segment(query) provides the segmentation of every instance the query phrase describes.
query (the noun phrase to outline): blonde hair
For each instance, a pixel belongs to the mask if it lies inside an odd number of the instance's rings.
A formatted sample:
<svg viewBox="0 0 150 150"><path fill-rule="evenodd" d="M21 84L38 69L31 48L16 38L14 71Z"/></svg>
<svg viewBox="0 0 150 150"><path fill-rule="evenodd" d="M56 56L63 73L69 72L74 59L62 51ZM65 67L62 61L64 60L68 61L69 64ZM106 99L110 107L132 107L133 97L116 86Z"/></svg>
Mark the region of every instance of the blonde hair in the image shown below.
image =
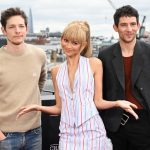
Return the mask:
<svg viewBox="0 0 150 150"><path fill-rule="evenodd" d="M90 28L89 24L85 21L74 21L70 23L69 23L65 29L64 30L62 34L61 39L64 38L65 38L72 41L76 41L82 45L85 44L86 41L86 46L84 48L81 53L81 55L87 57L91 57L92 55L91 43L90 38Z"/></svg>

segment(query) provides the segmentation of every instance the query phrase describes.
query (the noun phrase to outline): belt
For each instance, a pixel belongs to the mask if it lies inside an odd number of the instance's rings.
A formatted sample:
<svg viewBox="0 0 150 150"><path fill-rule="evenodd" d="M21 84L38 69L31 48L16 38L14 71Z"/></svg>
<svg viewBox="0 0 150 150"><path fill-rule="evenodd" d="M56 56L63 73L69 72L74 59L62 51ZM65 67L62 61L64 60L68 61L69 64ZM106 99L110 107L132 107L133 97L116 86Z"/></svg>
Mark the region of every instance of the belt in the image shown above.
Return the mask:
<svg viewBox="0 0 150 150"><path fill-rule="evenodd" d="M124 112L121 119L121 123L119 123L123 126L126 125L126 124L130 119L134 120L132 119L136 120L133 115L129 113L124 111ZM148 112L144 109L138 109L134 110L137 115L139 116L139 120L140 119L144 117L148 117Z"/></svg>
<svg viewBox="0 0 150 150"><path fill-rule="evenodd" d="M129 116L125 113L124 112L121 119L121 123L120 124L124 126L128 121L129 120Z"/></svg>
<svg viewBox="0 0 150 150"><path fill-rule="evenodd" d="M34 132L38 132L38 130L41 130L41 127L38 127L24 132L3 132L3 133L5 136L10 135L23 134L31 133Z"/></svg>

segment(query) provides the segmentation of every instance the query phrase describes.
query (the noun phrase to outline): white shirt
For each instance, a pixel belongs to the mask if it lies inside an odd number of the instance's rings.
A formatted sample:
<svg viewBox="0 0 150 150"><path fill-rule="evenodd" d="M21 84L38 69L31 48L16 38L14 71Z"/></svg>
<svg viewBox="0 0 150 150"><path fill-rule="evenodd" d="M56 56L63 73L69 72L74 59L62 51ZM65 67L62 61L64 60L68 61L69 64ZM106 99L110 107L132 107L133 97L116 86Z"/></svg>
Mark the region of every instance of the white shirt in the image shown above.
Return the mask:
<svg viewBox="0 0 150 150"><path fill-rule="evenodd" d="M90 67L89 60L89 59L82 56L80 56L78 67L76 72L75 75L74 83L73 88L73 92L71 91L70 86L68 74L67 62L65 61L60 67L57 75L56 78L59 91L59 95L61 98L62 104L61 117L61 121L66 123L70 125L71 126L79 126L92 117L97 114L98 114L98 112L95 105L93 100L94 94L94 79L93 74Z"/></svg>

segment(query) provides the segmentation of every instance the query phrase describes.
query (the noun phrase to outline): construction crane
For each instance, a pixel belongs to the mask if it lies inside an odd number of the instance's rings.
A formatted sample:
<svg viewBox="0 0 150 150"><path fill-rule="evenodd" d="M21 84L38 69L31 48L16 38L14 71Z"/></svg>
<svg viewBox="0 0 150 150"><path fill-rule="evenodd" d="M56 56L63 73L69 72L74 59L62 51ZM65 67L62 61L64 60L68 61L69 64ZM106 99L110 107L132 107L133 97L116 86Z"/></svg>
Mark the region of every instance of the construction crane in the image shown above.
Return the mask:
<svg viewBox="0 0 150 150"><path fill-rule="evenodd" d="M144 16L140 27L139 32L138 38L140 39L140 38L144 37L145 30L145 26L143 26L144 22L145 22L146 16Z"/></svg>
<svg viewBox="0 0 150 150"><path fill-rule="evenodd" d="M112 1L111 0L107 0L112 7L112 8L116 10L116 8Z"/></svg>
<svg viewBox="0 0 150 150"><path fill-rule="evenodd" d="M144 37L145 30L145 26L143 25L145 21L146 17L147 16L144 16L140 27L139 32L137 36L138 40L139 39ZM113 2L111 1L113 0L107 0L113 9L116 10L117 9Z"/></svg>

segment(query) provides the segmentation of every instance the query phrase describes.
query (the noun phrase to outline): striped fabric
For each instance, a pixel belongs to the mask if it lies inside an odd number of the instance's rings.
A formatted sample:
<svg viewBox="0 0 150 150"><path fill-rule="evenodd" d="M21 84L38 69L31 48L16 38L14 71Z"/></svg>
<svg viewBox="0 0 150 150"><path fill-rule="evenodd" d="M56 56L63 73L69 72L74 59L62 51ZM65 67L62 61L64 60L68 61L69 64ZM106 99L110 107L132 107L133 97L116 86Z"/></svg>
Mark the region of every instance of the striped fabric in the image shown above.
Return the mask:
<svg viewBox="0 0 150 150"><path fill-rule="evenodd" d="M90 67L89 60L90 59L80 56L79 63L75 76L73 88L73 91L71 91L70 86L68 74L67 62L64 62L61 66L56 77L59 90L59 94L61 98L62 104L61 116L60 127L60 138L59 149L62 150L111 150L111 142L106 136L105 128L96 108L93 100L94 94L94 80L92 72Z"/></svg>

